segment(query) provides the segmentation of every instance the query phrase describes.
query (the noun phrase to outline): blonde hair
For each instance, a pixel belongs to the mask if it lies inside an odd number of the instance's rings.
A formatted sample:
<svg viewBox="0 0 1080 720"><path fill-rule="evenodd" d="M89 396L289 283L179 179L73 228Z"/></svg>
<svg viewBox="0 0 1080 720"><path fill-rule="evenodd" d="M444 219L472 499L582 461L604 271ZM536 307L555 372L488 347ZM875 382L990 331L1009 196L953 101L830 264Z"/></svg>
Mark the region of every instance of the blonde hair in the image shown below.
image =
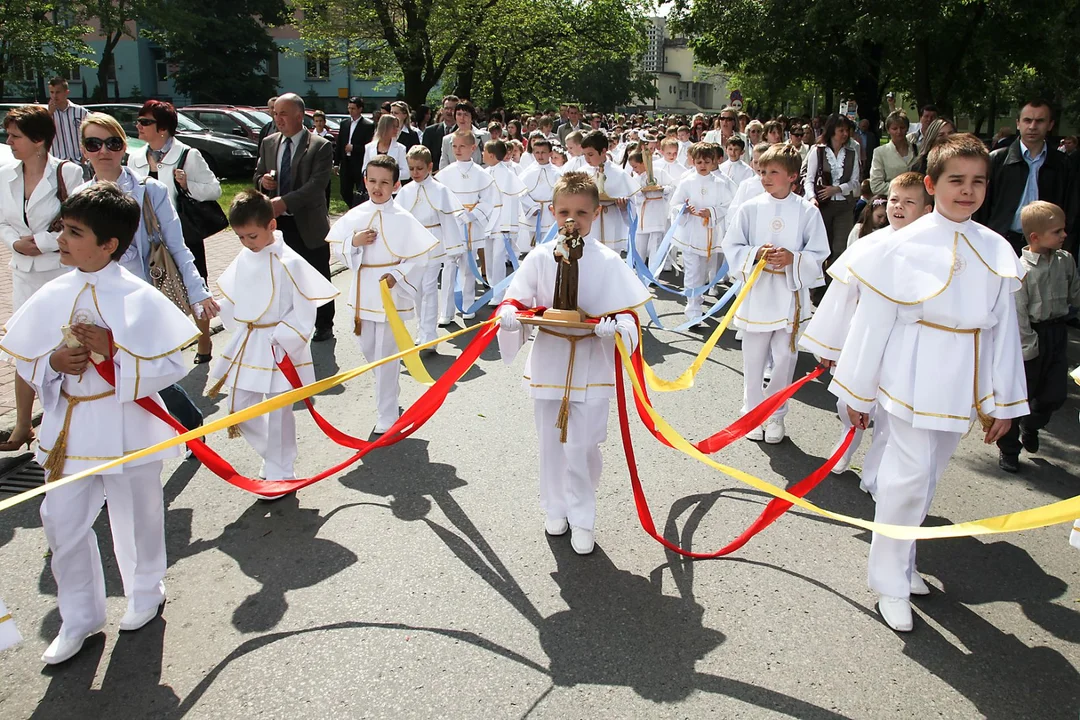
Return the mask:
<svg viewBox="0 0 1080 720"><path fill-rule="evenodd" d="M759 169L771 164L778 165L784 169L789 175L798 175L802 164L802 157L798 150L789 144L774 144L769 146L759 155L755 152L755 160Z"/></svg>
<svg viewBox="0 0 1080 720"><path fill-rule="evenodd" d="M660 141L659 145L661 149L665 149L671 147L679 148L679 142L677 138L669 137L665 137Z"/></svg>
<svg viewBox="0 0 1080 720"><path fill-rule="evenodd" d="M890 194L893 190L904 189L913 189L917 188L921 190L922 201L924 206L932 206L933 202L933 198L926 191L923 174L918 172L910 171L896 176L890 183Z"/></svg>
<svg viewBox="0 0 1080 720"><path fill-rule="evenodd" d="M390 132L395 124L400 128L400 123L396 117L391 114L382 114L379 119L376 131L377 135L382 136L384 132Z"/></svg>
<svg viewBox="0 0 1080 720"><path fill-rule="evenodd" d="M1032 233L1042 234L1059 225L1064 226L1065 222L1065 215L1063 210L1055 204L1044 201L1035 201L1023 207L1021 211L1021 223L1024 236L1028 239Z"/></svg>
<svg viewBox="0 0 1080 720"><path fill-rule="evenodd" d="M404 112L405 116L404 127L411 129L411 111L408 104L403 101L396 101L391 103L391 109L398 109Z"/></svg>
<svg viewBox="0 0 1080 720"><path fill-rule="evenodd" d="M421 144L416 144L407 151L406 156L406 160L417 159L427 165L432 165L432 158L430 150L425 146Z"/></svg>
<svg viewBox="0 0 1080 720"><path fill-rule="evenodd" d="M85 117L80 126L80 138L85 138L86 129L90 126L97 126L103 128L115 136L122 138L127 146L127 135L121 124L112 116L104 113L92 112Z"/></svg>
<svg viewBox="0 0 1080 720"><path fill-rule="evenodd" d="M560 195L586 195L592 200L594 207L599 207L599 192L595 183L591 176L584 172L573 171L562 174L553 189L552 204L555 205Z"/></svg>

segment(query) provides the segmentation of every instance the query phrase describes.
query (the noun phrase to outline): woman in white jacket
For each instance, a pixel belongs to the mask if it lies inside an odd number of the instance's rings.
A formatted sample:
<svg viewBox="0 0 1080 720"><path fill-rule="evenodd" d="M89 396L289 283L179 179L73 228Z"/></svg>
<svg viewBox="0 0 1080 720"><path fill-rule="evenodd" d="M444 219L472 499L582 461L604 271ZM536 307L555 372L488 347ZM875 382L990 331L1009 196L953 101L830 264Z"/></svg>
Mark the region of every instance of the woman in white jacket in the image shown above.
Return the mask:
<svg viewBox="0 0 1080 720"><path fill-rule="evenodd" d="M137 122L139 138L148 144L145 152L134 153L129 157L128 166L140 179L150 177L162 183L168 190L171 203L176 209L178 188L185 189L196 201L215 201L222 195L218 180L199 151L186 145L174 137L179 123L177 112L171 103L148 99L141 108ZM196 364L208 363L212 357L212 346L208 317L194 319L201 332L195 359ZM209 287L204 239L193 240L185 237L185 242L192 253L199 274ZM180 158L187 151L183 167L180 167Z"/></svg>
<svg viewBox="0 0 1080 720"><path fill-rule="evenodd" d="M57 242L60 233L50 228L60 213L60 196L72 191L83 183L83 170L77 163L60 160L48 154L55 135L55 127L46 107L24 106L10 111L3 122L14 161L0 166L0 237L11 250L12 286L12 311L16 310L41 286L69 270L61 265ZM0 451L13 451L30 444L35 437L32 427L33 388L16 374L16 422L8 440L0 444Z"/></svg>

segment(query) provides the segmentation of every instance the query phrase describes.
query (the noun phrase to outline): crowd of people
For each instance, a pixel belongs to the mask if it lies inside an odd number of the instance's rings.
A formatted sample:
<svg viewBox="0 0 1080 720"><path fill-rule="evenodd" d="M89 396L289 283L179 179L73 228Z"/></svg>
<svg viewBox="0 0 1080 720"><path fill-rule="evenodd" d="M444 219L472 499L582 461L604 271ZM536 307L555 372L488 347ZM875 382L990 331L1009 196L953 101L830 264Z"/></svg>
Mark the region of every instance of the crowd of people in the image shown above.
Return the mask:
<svg viewBox="0 0 1080 720"><path fill-rule="evenodd" d="M1020 452L1038 453L1039 433L1067 396L1067 324L1080 303L1080 284L1072 254L1080 187L1073 157L1047 145L1054 121L1047 103L1032 99L1018 112L1016 142L992 151L927 105L915 124L896 109L883 122L889 141L879 145L867 125L839 114L810 119L753 119L730 107L713 119L585 115L575 103L539 115L480 114L468 100L446 96L437 121L396 101L366 118L361 98L351 98L335 144L319 124L307 131L304 100L291 92L272 99L274 127L265 129L251 188L234 197L227 218L244 249L211 286L201 238L184 229L184 203L214 201L222 190L200 155L174 138L178 119L172 105L151 99L142 107L137 126L147 149L128 158L125 131L110 115L76 113L59 80L55 106L18 108L4 119L14 157L0 201L0 234L13 250L15 308L0 345L19 370L19 419L5 450L38 442L37 458L52 480L152 445L172 433L140 406L157 398L189 429L202 422L197 409L177 383L187 372L181 350L197 337L196 363L211 362L209 393L228 392L231 413L293 388L282 366L290 360L304 384L315 380L309 344L333 338L337 290L329 280L332 255L348 268L349 329L369 363L398 352L382 287L400 319L416 319L420 344L438 339L438 327L472 319L485 306L496 306L500 348L508 364L531 336L527 310L565 304L596 323L539 326L525 366L523 386L533 400L540 452L539 493L546 534L565 535L578 555L593 552L596 499L614 375L614 339L635 350L639 317L661 272L682 288L687 328L704 322L721 307L704 307L724 283L749 286L734 319L744 358L743 415L791 385L800 349L830 367L842 434L875 429L859 486L875 497L877 522L919 526L960 438L978 419L1005 472L1018 472ZM64 625L41 659L50 665L66 661L105 624L105 583L92 526L106 496L128 608L119 629L135 631L156 617L164 601L165 547L160 475L167 453L158 453L49 492L41 507ZM910 596L929 592L915 566L915 543L873 534L868 579L884 621L896 631L912 630ZM291 404L233 427L261 455L266 500L281 498L273 482L295 479L296 427ZM400 360L375 368L375 435L398 432ZM787 435L784 402L745 437L780 444ZM327 188L335 172L349 212L329 218ZM208 322L217 315L231 334L219 356L213 359ZM35 393L45 409L39 436L29 427ZM849 469L854 443L832 470ZM564 272L582 278L570 291Z"/></svg>

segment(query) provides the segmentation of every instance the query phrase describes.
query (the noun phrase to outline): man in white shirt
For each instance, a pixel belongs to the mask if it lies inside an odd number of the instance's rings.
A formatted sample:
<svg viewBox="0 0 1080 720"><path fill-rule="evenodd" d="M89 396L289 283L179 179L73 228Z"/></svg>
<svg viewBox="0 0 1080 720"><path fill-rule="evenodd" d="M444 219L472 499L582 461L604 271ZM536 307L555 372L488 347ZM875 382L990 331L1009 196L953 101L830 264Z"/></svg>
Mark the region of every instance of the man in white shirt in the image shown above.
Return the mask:
<svg viewBox="0 0 1080 720"><path fill-rule="evenodd" d="M50 153L59 159L82 163L82 153L79 128L88 113L86 109L67 100L70 93L68 81L61 77L56 77L49 81L50 100L48 104L48 110L53 119L56 130L55 137Z"/></svg>

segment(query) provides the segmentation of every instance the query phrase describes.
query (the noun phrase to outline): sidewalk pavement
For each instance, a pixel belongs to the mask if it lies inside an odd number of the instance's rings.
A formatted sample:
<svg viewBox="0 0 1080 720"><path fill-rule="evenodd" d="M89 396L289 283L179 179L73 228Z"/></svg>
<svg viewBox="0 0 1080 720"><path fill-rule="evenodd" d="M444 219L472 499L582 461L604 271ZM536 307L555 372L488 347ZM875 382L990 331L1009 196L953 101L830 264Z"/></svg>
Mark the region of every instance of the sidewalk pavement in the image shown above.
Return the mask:
<svg viewBox="0 0 1080 720"><path fill-rule="evenodd" d="M232 229L227 229L205 240L208 269L211 287L216 296L220 296L214 282L243 247ZM14 364L0 363L0 437L7 437L15 423L15 408L14 385L16 373ZM0 242L0 324L6 323L12 313L12 275L9 266L11 249ZM41 412L40 403L35 402L34 416L36 425ZM220 321L215 319L211 326L212 333L222 330ZM344 267L334 261L331 272L337 272ZM337 220L337 216L332 216L331 221Z"/></svg>

